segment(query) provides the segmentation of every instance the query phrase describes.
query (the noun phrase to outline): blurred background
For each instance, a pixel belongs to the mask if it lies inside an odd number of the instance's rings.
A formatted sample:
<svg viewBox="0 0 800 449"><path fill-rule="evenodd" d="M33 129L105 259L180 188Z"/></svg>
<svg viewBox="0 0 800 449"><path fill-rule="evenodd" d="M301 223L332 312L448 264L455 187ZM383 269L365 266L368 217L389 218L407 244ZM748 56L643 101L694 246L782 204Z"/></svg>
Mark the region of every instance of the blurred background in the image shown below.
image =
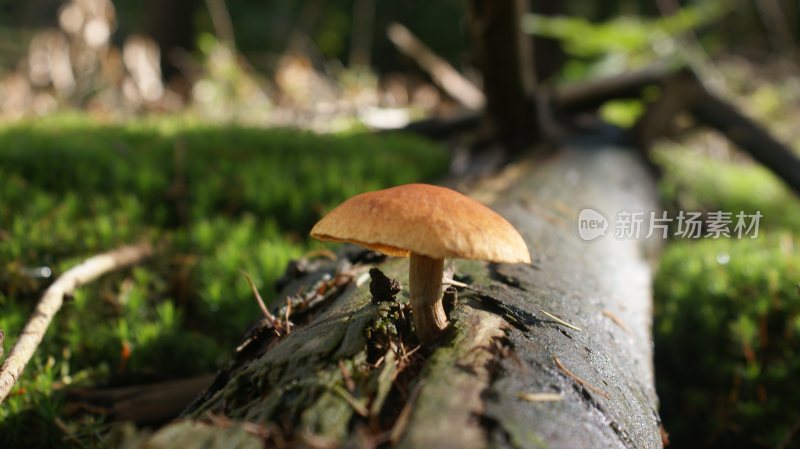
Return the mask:
<svg viewBox="0 0 800 449"><path fill-rule="evenodd" d="M146 237L167 242L164 254L127 272L112 274L78 291L58 315L22 379L0 409L0 448L96 447L116 420L112 405L87 404L69 391L135 385L207 375L225 363L242 333L261 313L240 270L247 272L266 299L276 296L276 284L289 261L324 247L305 238L311 225L330 207L358 192L457 173L461 157L480 132L477 126L436 142L411 134L374 132L429 118L452 118L480 109L484 97L466 29L466 1L300 0L25 0L0 0L0 324L8 351L45 288L65 270L90 255ZM790 189L721 136L678 116L676 129L652 144L651 154L662 174L658 187L667 210L762 212L758 239L678 240L666 244L654 285L656 374L665 428L674 447L800 447L800 202ZM536 76L541 86L553 88L653 66L688 66L713 90L800 153L800 76L800 4L793 0L569 0L533 3L519 26L534 38ZM595 113L621 130L630 129L648 106L647 98L608 101Z"/></svg>

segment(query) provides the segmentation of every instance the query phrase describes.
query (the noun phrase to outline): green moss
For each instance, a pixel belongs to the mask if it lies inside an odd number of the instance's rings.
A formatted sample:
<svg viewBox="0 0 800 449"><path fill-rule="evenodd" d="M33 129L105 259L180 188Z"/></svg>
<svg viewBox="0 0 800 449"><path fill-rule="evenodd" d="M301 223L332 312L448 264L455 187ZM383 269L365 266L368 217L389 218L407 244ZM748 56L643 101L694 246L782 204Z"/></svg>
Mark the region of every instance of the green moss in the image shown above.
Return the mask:
<svg viewBox="0 0 800 449"><path fill-rule="evenodd" d="M800 313L800 202L771 174L757 166L718 161L699 155L673 149L658 154L666 173L660 185L665 198L672 207L685 210L761 212L764 216L758 238L682 241L670 242L663 255L655 282L656 318L654 330L656 346L656 373L665 426L676 446L752 447L755 443L776 446L800 417L796 404L800 402L800 389L795 381L800 377L800 330L798 324ZM699 443L697 435L706 435Z"/></svg>
<svg viewBox="0 0 800 449"><path fill-rule="evenodd" d="M53 278L89 255L144 238L165 242L165 252L142 266L105 277L78 291L57 316L30 367L0 412L0 447L44 447L65 437L52 421L60 412L63 396L53 387L67 382L98 385L153 381L211 371L223 361L243 331L260 313L240 270L248 272L267 301L276 295L272 286L290 260L319 245L306 240L308 229L325 211L346 198L363 191L430 178L446 171L447 153L429 142L403 135L322 135L290 130L268 130L235 126L214 126L177 119L133 122L125 125L103 124L76 115L0 126L0 308L0 326L7 335L6 348L12 346L37 299ZM13 429L29 428L35 423L47 423L45 431L21 434ZM52 277L43 280L33 276L39 266L52 269ZM68 427L79 421L63 417Z"/></svg>
<svg viewBox="0 0 800 449"><path fill-rule="evenodd" d="M664 169L664 176L660 183L660 189L663 197L668 205L694 211L714 211L718 210L735 212L744 211L750 213L760 210L764 217L761 221L762 226L768 229L800 229L800 201L781 181L765 168L759 165L738 163L716 159L672 146L665 146L655 153L656 160Z"/></svg>

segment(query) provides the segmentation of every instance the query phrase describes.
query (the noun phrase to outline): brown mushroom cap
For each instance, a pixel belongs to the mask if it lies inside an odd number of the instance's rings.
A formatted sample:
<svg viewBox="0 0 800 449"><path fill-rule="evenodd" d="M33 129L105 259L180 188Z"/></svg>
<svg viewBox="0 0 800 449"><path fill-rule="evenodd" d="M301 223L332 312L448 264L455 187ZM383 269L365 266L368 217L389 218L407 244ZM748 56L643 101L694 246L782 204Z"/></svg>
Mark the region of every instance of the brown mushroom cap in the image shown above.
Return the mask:
<svg viewBox="0 0 800 449"><path fill-rule="evenodd" d="M529 251L524 241L515 228L499 215L484 205L451 189L425 184L409 184L392 188L360 194L347 200L332 210L313 227L310 236L322 240L355 243L392 256L408 257L411 252L438 259L451 258L473 259L507 263L530 262Z"/></svg>

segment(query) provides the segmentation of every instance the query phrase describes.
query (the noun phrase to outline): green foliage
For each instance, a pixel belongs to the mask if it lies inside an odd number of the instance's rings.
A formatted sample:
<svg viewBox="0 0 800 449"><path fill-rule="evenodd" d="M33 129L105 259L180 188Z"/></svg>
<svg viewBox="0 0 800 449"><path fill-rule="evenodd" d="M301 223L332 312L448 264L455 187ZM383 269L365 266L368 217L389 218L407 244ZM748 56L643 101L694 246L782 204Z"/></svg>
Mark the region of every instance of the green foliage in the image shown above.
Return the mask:
<svg viewBox="0 0 800 449"><path fill-rule="evenodd" d="M679 66L688 65L694 66L705 57L693 40L689 44L682 37L696 29L719 19L730 7L723 2L715 0L681 8L674 14L665 17L655 18L623 15L601 23L594 23L581 16L544 16L530 13L523 18L522 29L528 33L561 41L564 51L570 56L561 71L560 78L564 80L581 80L597 76L607 76L655 63ZM603 119L613 124L623 127L631 127L644 110L643 101L638 100L618 100L607 103L600 111Z"/></svg>
<svg viewBox="0 0 800 449"><path fill-rule="evenodd" d="M728 162L681 149L676 146L663 146L654 155L656 162L664 168L664 174L660 184L661 194L672 207L688 210L712 211L716 210L753 213L760 210L763 215L762 224L769 229L779 229L796 230L800 229L800 203L795 195L767 169L759 165Z"/></svg>
<svg viewBox="0 0 800 449"><path fill-rule="evenodd" d="M644 103L640 100L630 99L632 100L616 100L607 102L603 104L599 111L602 118L609 123L625 128L632 127L644 111Z"/></svg>
<svg viewBox="0 0 800 449"><path fill-rule="evenodd" d="M685 210L761 211L763 215L758 238L682 241L672 242L663 254L655 283L656 312L655 316L656 370L663 417L674 444L681 447L752 447L757 444L775 447L800 417L796 405L800 400L800 389L795 381L800 377L800 253L800 202L771 174L758 166L728 163L672 148L657 155L665 173L661 184L663 196L673 207Z"/></svg>
<svg viewBox="0 0 800 449"><path fill-rule="evenodd" d="M681 8L675 14L660 18L650 19L637 16L621 16L602 23L593 23L581 17L575 16L560 16L550 17L533 14L528 14L523 21L523 30L529 33L561 40L567 52L577 57L593 57L615 52L625 53L652 52L665 39L672 39L676 36L690 31L719 17L726 9L722 2L703 2L698 6Z"/></svg>
<svg viewBox="0 0 800 449"><path fill-rule="evenodd" d="M593 23L586 19L578 16L557 16L551 17L533 14L529 14L523 19L522 28L528 33L560 40L565 51L576 59L565 67L564 77L568 79L581 79L588 73L606 72L612 70L642 66L655 60L682 63L687 61L688 52L676 42L680 36L697 28L713 22L730 8L722 1L709 1L679 9L675 14L659 18L646 18L639 16L620 16L602 23Z"/></svg>
<svg viewBox="0 0 800 449"><path fill-rule="evenodd" d="M170 119L158 123L143 121L123 126L98 123L74 116L6 126L0 129L0 308L0 326L7 334L6 348L13 344L36 301L51 280L87 256L144 238L166 242L166 251L143 266L106 276L76 293L57 316L23 379L0 411L0 447L45 447L56 440L94 439L104 424L91 416L65 418L60 413L62 386L76 384L97 385L152 381L207 372L223 361L243 331L260 313L240 269L250 274L266 299L274 297L273 285L288 262L317 245L306 241L307 232L324 211L355 193L437 176L447 168L447 155L441 148L409 136L321 135L289 130L267 130L234 126L218 127ZM52 270L51 279L39 279L41 266ZM64 422L61 430L52 423L59 415ZM30 432L31 426L44 426L41 432ZM64 428L81 434L67 437Z"/></svg>

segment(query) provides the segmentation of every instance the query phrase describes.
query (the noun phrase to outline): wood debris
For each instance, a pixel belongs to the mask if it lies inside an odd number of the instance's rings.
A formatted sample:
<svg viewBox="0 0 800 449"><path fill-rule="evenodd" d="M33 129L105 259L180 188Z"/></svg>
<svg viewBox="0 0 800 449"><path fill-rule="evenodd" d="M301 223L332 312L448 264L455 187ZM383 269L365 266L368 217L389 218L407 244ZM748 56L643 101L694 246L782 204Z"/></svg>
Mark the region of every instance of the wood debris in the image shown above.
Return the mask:
<svg viewBox="0 0 800 449"><path fill-rule="evenodd" d="M525 401L532 402L556 402L564 400L564 395L561 393L545 392L531 393L523 392L518 393L518 398Z"/></svg>
<svg viewBox="0 0 800 449"><path fill-rule="evenodd" d="M609 399L608 394L602 390L592 385L571 371L562 364L558 357L554 356L554 361L557 367L569 377L582 386L587 389L605 398L605 399Z"/></svg>
<svg viewBox="0 0 800 449"><path fill-rule="evenodd" d="M554 315L540 308L540 312L556 322L562 325L582 333L582 329L574 325L569 323Z"/></svg>

